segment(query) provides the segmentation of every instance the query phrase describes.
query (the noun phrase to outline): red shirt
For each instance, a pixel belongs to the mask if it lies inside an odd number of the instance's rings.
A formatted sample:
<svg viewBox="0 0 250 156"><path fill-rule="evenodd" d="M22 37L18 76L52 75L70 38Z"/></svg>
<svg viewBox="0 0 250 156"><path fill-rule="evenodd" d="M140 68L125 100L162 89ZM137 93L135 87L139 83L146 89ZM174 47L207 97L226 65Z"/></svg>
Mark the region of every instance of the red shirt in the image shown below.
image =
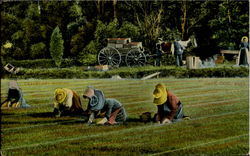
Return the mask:
<svg viewBox="0 0 250 156"><path fill-rule="evenodd" d="M156 106L158 107L158 111L157 113L159 117L158 120L161 121L165 119L166 118L170 119L168 120L173 120L174 117L179 106L180 101L176 95L175 95L170 91L166 91L168 95L167 96L167 101L161 105Z"/></svg>

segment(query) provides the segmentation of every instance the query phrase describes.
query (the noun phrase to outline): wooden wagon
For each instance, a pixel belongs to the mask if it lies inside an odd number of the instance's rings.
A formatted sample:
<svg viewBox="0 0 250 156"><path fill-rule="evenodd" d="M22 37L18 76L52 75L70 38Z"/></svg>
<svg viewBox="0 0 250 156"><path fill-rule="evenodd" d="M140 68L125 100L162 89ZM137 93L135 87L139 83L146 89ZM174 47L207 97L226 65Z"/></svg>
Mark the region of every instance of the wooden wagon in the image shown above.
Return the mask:
<svg viewBox="0 0 250 156"><path fill-rule="evenodd" d="M142 43L143 42L131 42L131 38L108 38L108 42L107 47L104 48L100 50L100 52L98 54L98 63L101 65L120 66L122 63L128 66L143 66L146 64L147 60L147 54L145 54L146 50L143 48Z"/></svg>

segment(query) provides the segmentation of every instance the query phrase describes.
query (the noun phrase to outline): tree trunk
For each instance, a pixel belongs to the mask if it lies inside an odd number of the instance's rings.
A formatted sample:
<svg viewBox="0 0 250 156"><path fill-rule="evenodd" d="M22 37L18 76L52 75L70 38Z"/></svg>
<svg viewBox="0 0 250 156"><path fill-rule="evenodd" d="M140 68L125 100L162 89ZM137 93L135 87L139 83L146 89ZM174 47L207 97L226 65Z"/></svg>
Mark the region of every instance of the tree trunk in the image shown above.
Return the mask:
<svg viewBox="0 0 250 156"><path fill-rule="evenodd" d="M113 0L113 7L114 15L114 19L117 18L117 9L116 11L117 0Z"/></svg>
<svg viewBox="0 0 250 156"><path fill-rule="evenodd" d="M183 1L182 4L182 13L183 13L181 22L181 26L182 40L186 40L188 38L187 35L187 1Z"/></svg>

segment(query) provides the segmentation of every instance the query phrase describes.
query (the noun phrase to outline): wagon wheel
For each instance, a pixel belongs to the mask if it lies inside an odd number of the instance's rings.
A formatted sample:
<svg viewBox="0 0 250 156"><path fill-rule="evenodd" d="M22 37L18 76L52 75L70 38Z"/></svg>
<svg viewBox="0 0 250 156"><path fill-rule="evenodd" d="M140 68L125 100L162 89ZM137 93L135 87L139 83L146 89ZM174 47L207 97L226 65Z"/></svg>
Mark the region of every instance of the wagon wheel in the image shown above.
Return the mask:
<svg viewBox="0 0 250 156"><path fill-rule="evenodd" d="M121 56L118 50L112 47L106 47L102 49L101 50L98 55L98 62L100 65L104 65L119 66L119 65L121 62Z"/></svg>
<svg viewBox="0 0 250 156"><path fill-rule="evenodd" d="M143 52L138 49L132 49L127 53L126 58L126 65L129 66L143 66L145 65L147 60L146 59L146 55L143 53L145 52Z"/></svg>

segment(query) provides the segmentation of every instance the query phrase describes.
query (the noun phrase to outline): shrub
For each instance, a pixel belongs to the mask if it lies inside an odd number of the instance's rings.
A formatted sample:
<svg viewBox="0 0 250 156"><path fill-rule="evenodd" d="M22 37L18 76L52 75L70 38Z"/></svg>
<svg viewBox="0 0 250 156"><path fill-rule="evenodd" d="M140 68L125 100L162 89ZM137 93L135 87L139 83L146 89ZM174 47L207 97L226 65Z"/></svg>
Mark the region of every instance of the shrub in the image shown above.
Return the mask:
<svg viewBox="0 0 250 156"><path fill-rule="evenodd" d="M54 61L51 59L36 59L34 60L10 60L9 63L17 67L28 68L54 68L56 66ZM71 59L63 59L61 65L61 67L70 67L75 65L75 60Z"/></svg>
<svg viewBox="0 0 250 156"><path fill-rule="evenodd" d="M140 29L136 26L131 23L127 22L124 22L121 27L118 31L119 37L129 37L133 39L135 41L139 41L140 39Z"/></svg>
<svg viewBox="0 0 250 156"><path fill-rule="evenodd" d="M46 49L46 45L42 42L35 44L31 46L30 56L31 55L30 57L34 59L37 58L45 58L44 54L45 54Z"/></svg>
<svg viewBox="0 0 250 156"><path fill-rule="evenodd" d="M64 47L63 46L64 40L63 42L62 35L58 26L53 30L52 36L51 34L50 49L50 53L53 60L54 60L57 67L60 67L62 59Z"/></svg>
<svg viewBox="0 0 250 156"><path fill-rule="evenodd" d="M174 77L178 78L199 77L249 77L249 69L245 67L236 68L232 67L213 68L195 69L191 69L177 68L172 66L164 67L156 67L148 66L146 67L130 68L128 67L120 68L104 72L100 71L87 71L83 69L85 68L79 67L63 68L57 69L59 68L39 69L24 69L26 68L21 69L19 73L16 75L14 77L23 78L40 78L44 79L49 78L109 78L114 75L119 75L123 78L141 78L150 74L157 72L161 72L160 77ZM2 77L6 78L14 76L9 74L6 74Z"/></svg>
<svg viewBox="0 0 250 156"><path fill-rule="evenodd" d="M85 54L81 56L78 60L82 65L92 65L96 64L97 59L96 54Z"/></svg>

